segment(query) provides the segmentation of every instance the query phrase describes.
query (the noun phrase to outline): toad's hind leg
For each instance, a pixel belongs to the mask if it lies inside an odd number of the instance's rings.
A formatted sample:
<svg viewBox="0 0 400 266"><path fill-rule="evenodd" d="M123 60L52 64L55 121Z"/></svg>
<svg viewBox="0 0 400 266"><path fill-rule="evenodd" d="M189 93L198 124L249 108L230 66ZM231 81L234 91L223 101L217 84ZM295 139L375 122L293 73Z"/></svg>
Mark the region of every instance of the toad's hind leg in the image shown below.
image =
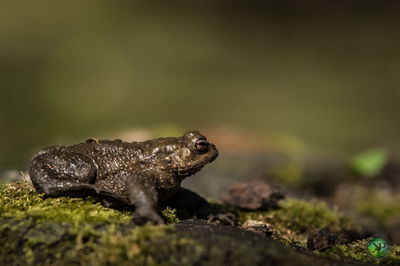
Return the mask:
<svg viewBox="0 0 400 266"><path fill-rule="evenodd" d="M96 176L97 167L92 158L80 153L68 151L60 148L53 148L38 154L33 160L29 172L31 180L36 190L40 193L44 193L48 196L52 197L63 196L69 196L78 197L92 195L96 194L96 189L93 184L95 180Z"/></svg>

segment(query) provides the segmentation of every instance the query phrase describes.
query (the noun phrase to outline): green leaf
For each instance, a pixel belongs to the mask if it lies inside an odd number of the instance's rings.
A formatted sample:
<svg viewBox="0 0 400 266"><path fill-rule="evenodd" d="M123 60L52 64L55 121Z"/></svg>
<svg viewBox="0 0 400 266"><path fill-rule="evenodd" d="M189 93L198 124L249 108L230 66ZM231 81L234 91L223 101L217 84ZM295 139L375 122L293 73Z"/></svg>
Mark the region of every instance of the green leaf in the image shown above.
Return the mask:
<svg viewBox="0 0 400 266"><path fill-rule="evenodd" d="M363 176L368 177L372 177L379 173L384 167L388 160L388 154L387 150L383 149L371 149L373 150L368 150L360 153L354 156L351 161L351 167L357 172Z"/></svg>

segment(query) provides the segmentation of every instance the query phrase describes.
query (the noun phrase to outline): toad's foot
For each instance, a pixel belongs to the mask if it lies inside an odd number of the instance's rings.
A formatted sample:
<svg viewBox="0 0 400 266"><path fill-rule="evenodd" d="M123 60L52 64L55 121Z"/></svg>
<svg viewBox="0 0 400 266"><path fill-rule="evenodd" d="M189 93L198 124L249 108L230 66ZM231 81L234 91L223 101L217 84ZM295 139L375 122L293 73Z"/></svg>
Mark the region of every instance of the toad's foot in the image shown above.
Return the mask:
<svg viewBox="0 0 400 266"><path fill-rule="evenodd" d="M162 218L154 211L150 209L142 208L140 208L136 210L132 219L135 224L139 225L143 225L149 222L154 225L157 225L164 224L164 222Z"/></svg>

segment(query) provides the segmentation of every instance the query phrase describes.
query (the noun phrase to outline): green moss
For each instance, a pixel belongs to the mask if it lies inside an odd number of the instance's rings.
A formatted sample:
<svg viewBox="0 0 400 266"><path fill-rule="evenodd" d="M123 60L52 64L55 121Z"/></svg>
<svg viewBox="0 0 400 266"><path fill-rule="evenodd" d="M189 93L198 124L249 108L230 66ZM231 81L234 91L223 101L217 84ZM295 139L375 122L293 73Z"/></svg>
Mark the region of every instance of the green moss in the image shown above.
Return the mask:
<svg viewBox="0 0 400 266"><path fill-rule="evenodd" d="M75 223L87 222L91 223L98 222L121 223L130 222L132 217L132 211L119 211L105 207L94 199L89 197L85 199L64 197L54 198L45 198L34 190L31 184L24 182L16 182L0 188L0 215L2 218L27 219L31 219L37 222L53 221L56 222ZM179 222L177 215L177 210L169 207L162 207L159 211L166 223L175 223Z"/></svg>
<svg viewBox="0 0 400 266"><path fill-rule="evenodd" d="M386 191L382 190L377 190L375 191L366 191L362 197L356 201L355 205L357 212L363 215L367 215L374 218L379 224L385 227L390 227L392 222L398 220L400 216L400 203L398 199Z"/></svg>
<svg viewBox="0 0 400 266"><path fill-rule="evenodd" d="M179 252L189 246L193 246L192 240L176 236L172 225L164 226L155 226L147 225L139 227L135 226L131 223L123 224L93 223L82 224L78 226L70 223L43 222L39 224L28 220L2 220L0 231L0 242L5 243L0 251L0 264L45 265L108 265L112 264L123 265L145 265L150 264L169 265L173 262L180 263L185 256L179 257Z"/></svg>
<svg viewBox="0 0 400 266"><path fill-rule="evenodd" d="M31 219L37 222L41 222L50 221L72 223L74 224L82 222L129 222L131 219L131 213L127 211L123 212L104 207L93 199L89 198L85 199L61 197L57 198L45 198L36 192L30 184L24 181L12 183L0 191L0 215L2 218L25 219Z"/></svg>
<svg viewBox="0 0 400 266"><path fill-rule="evenodd" d="M119 265L138 264L151 264L165 261L166 265L171 260L180 260L170 254L176 249L179 249L188 244L189 239L179 238L174 234L172 225L166 226L155 226L147 225L137 228L131 221L132 211L119 211L104 207L94 199L90 198L83 199L62 197L56 198L45 198L34 190L31 184L24 182L17 182L1 188L0 193L0 242L4 243L0 252L0 262L13 264L17 263L30 265L37 264L51 265L55 263L66 264L108 265L114 263ZM174 223L178 221L176 210L168 207L159 210L167 223Z"/></svg>
<svg viewBox="0 0 400 266"><path fill-rule="evenodd" d="M367 247L367 245L368 239L365 239L361 240L355 241L349 244L343 245L344 244L338 245L335 246L335 247L322 252L315 251L314 253L319 255L328 257L332 259L338 260L349 259L357 260L365 262L370 262L374 261L374 259L368 255L366 247Z"/></svg>
<svg viewBox="0 0 400 266"><path fill-rule="evenodd" d="M271 225L273 233L273 237L288 245L293 245L305 247L308 234L312 231L327 228L334 231L344 229L350 229L355 228L355 223L343 214L339 212L337 208L329 208L325 202L319 201L309 202L302 200L293 199L289 198L280 202L279 204L281 208L277 210L262 211L254 212L240 212L239 217L242 222L248 219L252 219L266 222ZM366 262L379 262L368 255L366 247L368 240L364 239L347 244L341 244L334 247L323 252L315 251L313 253L319 256L335 260L354 260ZM392 246L390 253L383 262L390 264L400 264L400 246Z"/></svg>
<svg viewBox="0 0 400 266"><path fill-rule="evenodd" d="M351 220L343 214L339 212L337 208L330 209L324 201L315 201L311 203L303 200L289 199L281 202L280 205L281 209L276 210L274 217L277 223L281 224L287 228L300 233L308 232L312 229L319 229L328 228L333 230L348 229L352 226Z"/></svg>
<svg viewBox="0 0 400 266"><path fill-rule="evenodd" d="M274 237L282 241L287 244L295 243L301 246L305 246L308 234L312 231L327 228L332 230L349 229L354 227L354 223L347 217L343 214L339 212L336 208L332 209L324 202L320 201L308 202L306 201L289 198L279 202L280 209L274 210L254 212L239 212L240 221L244 222L246 219L251 219L268 222L271 225Z"/></svg>
<svg viewBox="0 0 400 266"><path fill-rule="evenodd" d="M383 262L387 264L400 264L400 246L392 246L388 255L382 260L378 260L368 255L367 250L367 246L369 239L362 239L364 240L359 240L348 244L344 244L336 245L335 247L322 252L315 251L314 253L320 256L327 257L331 259L340 260L348 259L349 260L355 260L365 262L373 262L378 263Z"/></svg>
<svg viewBox="0 0 400 266"><path fill-rule="evenodd" d="M98 244L93 244L93 249L97 252L91 252L82 258L83 264L96 265L155 265L170 265L184 262L184 256L178 257L179 253L177 251L193 244L192 240L185 238L178 238L176 234L173 234L173 227L167 226L153 226L148 225L141 227L137 227L128 231L126 234L111 228L109 232L100 237Z"/></svg>
<svg viewBox="0 0 400 266"><path fill-rule="evenodd" d="M168 207L168 206L161 210L161 213L164 220L167 224L176 223L180 222L177 216L177 210L175 209Z"/></svg>

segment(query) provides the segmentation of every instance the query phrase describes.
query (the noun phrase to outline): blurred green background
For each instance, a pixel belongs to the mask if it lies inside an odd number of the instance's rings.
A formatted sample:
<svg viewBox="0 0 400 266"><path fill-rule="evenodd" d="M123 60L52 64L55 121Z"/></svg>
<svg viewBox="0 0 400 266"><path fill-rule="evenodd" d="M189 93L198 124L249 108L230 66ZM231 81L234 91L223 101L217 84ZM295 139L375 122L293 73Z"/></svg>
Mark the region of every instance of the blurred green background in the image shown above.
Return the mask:
<svg viewBox="0 0 400 266"><path fill-rule="evenodd" d="M294 135L316 146L349 154L372 146L399 148L398 137L400 133L400 1L250 1L246 2L216 1L167 1L163 2L115 1L49 1L0 1L0 170L27 166L30 156L42 146L104 134L110 134L129 128L163 125L177 125L182 128L207 128L227 125L267 135L272 133Z"/></svg>

